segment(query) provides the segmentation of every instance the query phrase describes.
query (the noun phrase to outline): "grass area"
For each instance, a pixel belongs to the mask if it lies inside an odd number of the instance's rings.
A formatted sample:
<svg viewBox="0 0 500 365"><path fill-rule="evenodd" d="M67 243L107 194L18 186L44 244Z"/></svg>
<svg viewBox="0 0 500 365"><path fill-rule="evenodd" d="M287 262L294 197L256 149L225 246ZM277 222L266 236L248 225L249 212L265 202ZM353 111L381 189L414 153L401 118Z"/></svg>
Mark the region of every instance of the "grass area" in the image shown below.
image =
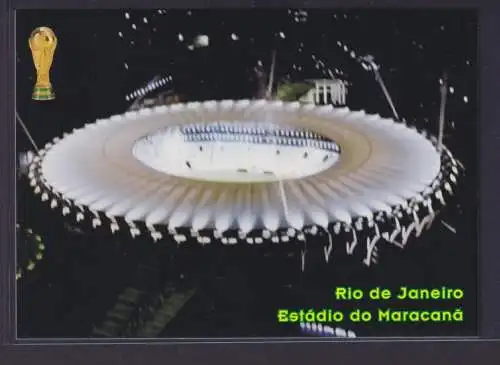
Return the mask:
<svg viewBox="0 0 500 365"><path fill-rule="evenodd" d="M307 83L285 83L287 84L282 84L278 86L277 95L278 99L284 101L297 101L310 90L313 86Z"/></svg>

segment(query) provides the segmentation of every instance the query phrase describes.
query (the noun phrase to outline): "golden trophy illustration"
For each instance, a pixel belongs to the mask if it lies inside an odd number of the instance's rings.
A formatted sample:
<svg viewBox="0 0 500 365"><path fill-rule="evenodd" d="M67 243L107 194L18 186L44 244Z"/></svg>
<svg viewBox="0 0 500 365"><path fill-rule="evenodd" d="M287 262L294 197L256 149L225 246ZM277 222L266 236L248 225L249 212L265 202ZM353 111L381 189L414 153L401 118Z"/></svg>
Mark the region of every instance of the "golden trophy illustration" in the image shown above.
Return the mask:
<svg viewBox="0 0 500 365"><path fill-rule="evenodd" d="M49 72L52 64L55 50L57 46L57 38L53 30L47 27L39 27L32 32L29 39L29 46L31 50L35 68L37 73L37 78L32 97L33 100L52 100L56 98L51 85Z"/></svg>

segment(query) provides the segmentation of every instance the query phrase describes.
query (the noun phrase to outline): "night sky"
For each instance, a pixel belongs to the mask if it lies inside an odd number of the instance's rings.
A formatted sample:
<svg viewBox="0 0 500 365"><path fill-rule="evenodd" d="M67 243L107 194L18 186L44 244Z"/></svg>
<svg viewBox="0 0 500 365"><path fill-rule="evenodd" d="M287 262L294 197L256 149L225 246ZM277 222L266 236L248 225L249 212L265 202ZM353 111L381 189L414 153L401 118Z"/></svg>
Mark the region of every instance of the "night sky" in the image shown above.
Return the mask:
<svg viewBox="0 0 500 365"><path fill-rule="evenodd" d="M463 10L375 10L344 11L284 9L279 10L248 10L18 11L17 16L17 110L40 147L55 137L96 119L124 112L130 106L125 96L143 86L155 76L173 78L165 87L194 100L254 98L258 89L254 68L259 65L269 69L273 50L277 50L276 81L336 76L345 80L350 84L347 104L352 109L362 109L389 117L391 113L383 94L371 73L364 70L356 60L357 56L373 55L400 115L409 123L437 135L440 95L440 79L446 71L449 82L445 143L467 169L461 188L450 210L441 218L459 230L454 235L436 220L435 227L413 246L403 252L389 253L383 263L371 270L348 268L325 286L347 281L369 286L380 280L397 286L412 280L416 285L453 285L466 288L468 319L462 328L444 326L437 329L379 329L370 335L418 334L475 334L476 266L476 202L477 56L477 25L475 12ZM73 335L80 336L86 331L68 330L80 318L74 302L85 302L84 296L75 289L75 281L83 280L64 262L62 251L54 255L55 265L48 258L30 285L29 279L23 292L33 301L52 296L54 302L36 303L37 308L47 308L43 320L34 314L26 316L24 333L29 336ZM41 103L30 100L35 76L28 40L31 31L38 26L50 26L59 39L50 76L57 96L54 102ZM254 329L241 316L237 329L230 326L225 335L283 335L270 324ZM208 329L221 326L216 314L204 327L194 319L185 323L185 336L222 335ZM73 294L48 295L41 289L32 295L29 288L49 286L72 287ZM26 211L34 212L28 195L19 197L20 221L28 220ZM29 142L18 128L17 147L20 152L31 148ZM208 35L210 42L208 47L196 47L195 38L199 35ZM30 224L46 226L44 218L31 213ZM48 309L56 301L71 315ZM94 262L105 276L111 270L107 265ZM56 329L43 329L50 321L63 323ZM20 311L27 313L35 304L27 304ZM78 249L86 253L86 243ZM54 232L46 234L61 240ZM96 318L88 317L85 321L92 322ZM292 330L286 334L298 335Z"/></svg>

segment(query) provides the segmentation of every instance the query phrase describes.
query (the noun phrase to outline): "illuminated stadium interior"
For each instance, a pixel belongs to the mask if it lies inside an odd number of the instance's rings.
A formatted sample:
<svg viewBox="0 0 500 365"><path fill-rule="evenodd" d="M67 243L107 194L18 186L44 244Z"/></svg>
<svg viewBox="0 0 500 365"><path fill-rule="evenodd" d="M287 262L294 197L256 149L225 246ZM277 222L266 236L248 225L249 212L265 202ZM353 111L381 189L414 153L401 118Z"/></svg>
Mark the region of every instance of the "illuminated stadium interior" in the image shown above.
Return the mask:
<svg viewBox="0 0 500 365"><path fill-rule="evenodd" d="M303 130L284 128L269 123L249 122L221 122L177 127L171 127L139 139L134 145L133 154L139 161L156 170L180 177L209 181L225 182L265 182L296 179L316 174L333 166L339 160L340 148L336 143L315 133Z"/></svg>

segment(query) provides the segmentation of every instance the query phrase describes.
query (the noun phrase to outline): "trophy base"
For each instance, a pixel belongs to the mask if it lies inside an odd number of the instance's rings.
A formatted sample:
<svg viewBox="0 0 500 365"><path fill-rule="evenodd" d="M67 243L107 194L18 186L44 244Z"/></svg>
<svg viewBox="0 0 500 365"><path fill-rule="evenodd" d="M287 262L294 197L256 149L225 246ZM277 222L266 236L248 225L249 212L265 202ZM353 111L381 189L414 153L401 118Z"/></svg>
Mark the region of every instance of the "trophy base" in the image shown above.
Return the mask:
<svg viewBox="0 0 500 365"><path fill-rule="evenodd" d="M55 98L55 94L52 89L52 87L35 87L33 91L32 98L34 100L41 101L50 100L54 100Z"/></svg>

